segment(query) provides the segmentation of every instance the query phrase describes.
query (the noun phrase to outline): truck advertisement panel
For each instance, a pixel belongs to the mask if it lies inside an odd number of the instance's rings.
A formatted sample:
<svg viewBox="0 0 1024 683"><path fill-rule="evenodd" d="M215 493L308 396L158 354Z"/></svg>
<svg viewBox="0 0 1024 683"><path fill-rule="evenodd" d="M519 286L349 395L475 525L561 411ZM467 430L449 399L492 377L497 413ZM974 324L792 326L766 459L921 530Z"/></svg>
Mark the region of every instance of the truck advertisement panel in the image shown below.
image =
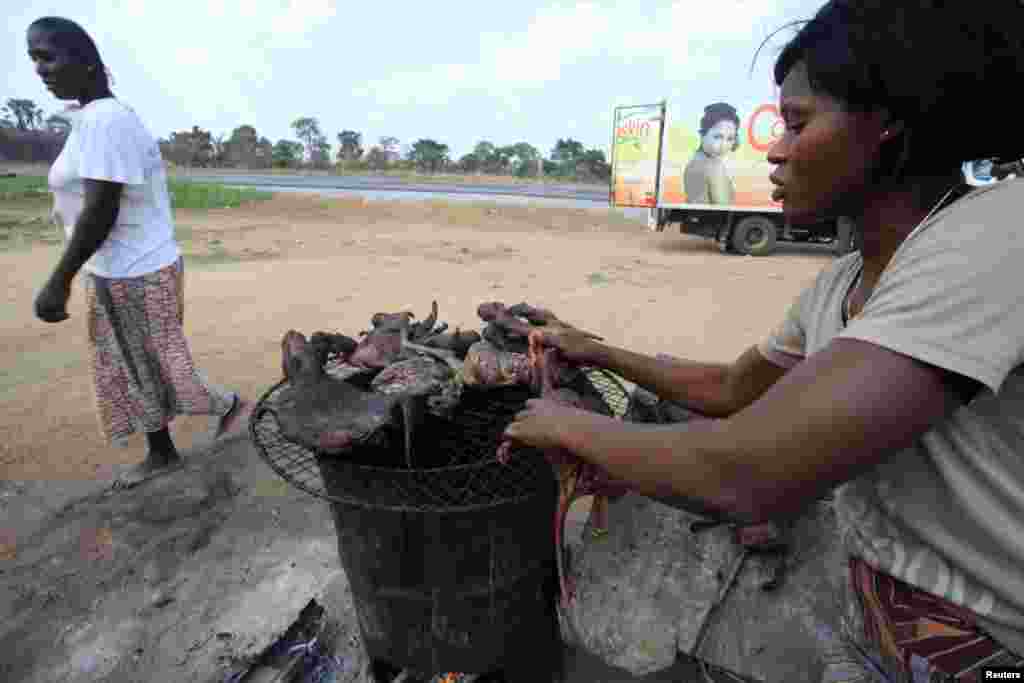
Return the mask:
<svg viewBox="0 0 1024 683"><path fill-rule="evenodd" d="M772 168L766 158L767 152L784 131L784 124L776 104L763 102L746 106L726 101L709 102L702 110L678 110L670 106L663 144L659 205L701 208L718 208L781 209L781 205L771 199L773 187L769 179Z"/></svg>
<svg viewBox="0 0 1024 683"><path fill-rule="evenodd" d="M664 131L659 130L663 121L650 121L660 113L661 105L617 108L613 148L612 193L614 205L701 209L781 211L781 204L771 199L772 186L768 178L772 169L766 158L767 152L784 132L784 124L776 104L764 101L722 100L707 103L703 108L685 107L669 102L665 104ZM650 202L650 192L657 187L656 202ZM655 142L651 142L656 130L661 133ZM657 174L660 150L660 170Z"/></svg>
<svg viewBox="0 0 1024 683"><path fill-rule="evenodd" d="M612 148L612 203L617 206L640 207L655 207L657 195L657 176L658 148L661 143L664 114L664 103L622 107L615 109Z"/></svg>

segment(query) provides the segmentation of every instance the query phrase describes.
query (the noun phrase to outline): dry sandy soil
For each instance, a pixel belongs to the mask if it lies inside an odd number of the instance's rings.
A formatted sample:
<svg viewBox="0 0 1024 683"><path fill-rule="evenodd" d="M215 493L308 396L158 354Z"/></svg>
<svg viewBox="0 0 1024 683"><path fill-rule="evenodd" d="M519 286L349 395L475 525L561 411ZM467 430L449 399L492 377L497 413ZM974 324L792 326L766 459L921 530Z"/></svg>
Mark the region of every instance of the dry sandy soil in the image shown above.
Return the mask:
<svg viewBox="0 0 1024 683"><path fill-rule="evenodd" d="M308 334L321 329L356 335L377 311L411 310L423 316L436 298L443 319L452 326L479 327L475 307L484 300L526 301L553 309L561 317L605 336L608 342L648 353L664 352L707 361L730 361L772 329L798 292L832 257L827 251L810 248L785 250L761 259L721 254L711 241L671 233L650 234L643 225L606 211L434 203L374 202L289 195L239 209L177 213L178 235L186 255L186 329L197 365L215 381L255 399L280 377L280 338L290 327ZM113 449L100 438L95 421L81 282L76 282L68 322L52 325L37 321L32 314L33 297L60 255L60 242L37 222L25 227L26 238L10 237L0 244L2 367L0 385L0 479L107 479L113 467L139 461L145 441L138 436L127 449ZM180 448L187 449L210 429L208 417L181 417L171 427ZM25 219L45 215L44 207L0 203L0 215Z"/></svg>

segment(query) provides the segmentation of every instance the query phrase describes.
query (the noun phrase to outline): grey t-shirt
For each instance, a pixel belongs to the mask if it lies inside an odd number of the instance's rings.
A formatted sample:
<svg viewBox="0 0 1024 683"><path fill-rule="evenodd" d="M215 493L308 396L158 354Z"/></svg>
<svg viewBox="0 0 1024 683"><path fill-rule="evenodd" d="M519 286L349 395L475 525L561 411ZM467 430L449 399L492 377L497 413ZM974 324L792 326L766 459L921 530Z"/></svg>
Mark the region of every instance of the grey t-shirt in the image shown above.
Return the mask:
<svg viewBox="0 0 1024 683"><path fill-rule="evenodd" d="M862 312L844 328L841 309L862 260L858 252L834 261L799 297L778 329L758 347L767 359L788 369L838 338L859 339L980 381L985 387L967 406L864 476L840 486L836 492L837 513L848 550L881 571L975 612L991 635L1017 654L1024 654L1024 276L1024 234L1020 222L1024 206L1024 180L1014 180L977 190L939 213L907 238L890 261Z"/></svg>

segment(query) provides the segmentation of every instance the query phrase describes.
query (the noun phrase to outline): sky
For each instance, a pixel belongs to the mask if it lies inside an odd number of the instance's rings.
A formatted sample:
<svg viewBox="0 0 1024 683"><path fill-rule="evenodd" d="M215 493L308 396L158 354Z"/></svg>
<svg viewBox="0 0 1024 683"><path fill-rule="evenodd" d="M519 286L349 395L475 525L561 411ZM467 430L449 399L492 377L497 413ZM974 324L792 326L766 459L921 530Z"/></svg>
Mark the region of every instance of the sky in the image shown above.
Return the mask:
<svg viewBox="0 0 1024 683"><path fill-rule="evenodd" d="M424 137L447 144L455 160L484 140L503 145L526 141L548 156L557 139L569 137L609 153L614 106L668 101L673 106L700 112L705 104L753 92L771 102L776 95L771 78L771 63L790 31L781 32L762 52L752 74L750 65L760 43L783 24L810 18L824 0L706 0L556 3L539 1L361 2L326 0L63 0L25 0L6 10L7 34L0 44L0 66L8 79L0 98L32 98L48 114L64 108L40 83L25 52L25 28L38 16L61 15L79 22L92 36L114 78L113 94L134 108L157 138L197 125L219 136L247 123L272 141L296 138L289 124L300 116L314 116L336 150L338 132L347 128L362 133L364 149L389 135L406 145Z"/></svg>

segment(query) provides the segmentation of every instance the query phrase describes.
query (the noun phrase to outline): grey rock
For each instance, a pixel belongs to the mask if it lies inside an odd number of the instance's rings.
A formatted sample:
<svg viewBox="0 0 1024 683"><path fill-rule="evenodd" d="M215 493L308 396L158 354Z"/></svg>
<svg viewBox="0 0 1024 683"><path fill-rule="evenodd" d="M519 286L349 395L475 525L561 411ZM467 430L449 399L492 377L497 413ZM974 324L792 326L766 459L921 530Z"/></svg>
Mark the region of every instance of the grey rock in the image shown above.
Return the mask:
<svg viewBox="0 0 1024 683"><path fill-rule="evenodd" d="M829 660L836 659L841 619L845 555L840 547L831 506L820 502L793 524L793 550L788 554L785 578L778 589L764 592L761 587L770 556L748 555L731 590L715 610L716 599L742 551L735 543L729 526L716 527L694 534L688 527L698 517L632 493L610 506L608 535L596 538L586 532L576 549L572 570L577 582L577 600L563 615L563 628L570 644L584 648L610 665L640 676L669 669L678 658L690 655L754 680L819 683ZM699 651L694 651L704 621L709 622Z"/></svg>

